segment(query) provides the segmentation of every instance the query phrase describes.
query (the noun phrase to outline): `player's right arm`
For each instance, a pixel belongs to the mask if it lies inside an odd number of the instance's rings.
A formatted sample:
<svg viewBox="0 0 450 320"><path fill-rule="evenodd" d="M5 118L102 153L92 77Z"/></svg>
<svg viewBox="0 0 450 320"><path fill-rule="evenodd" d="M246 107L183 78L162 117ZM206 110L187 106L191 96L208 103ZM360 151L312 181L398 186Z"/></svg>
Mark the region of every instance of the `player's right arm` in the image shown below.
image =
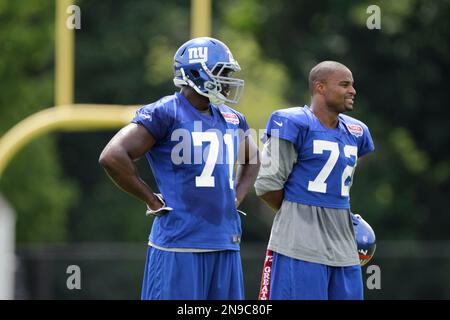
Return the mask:
<svg viewBox="0 0 450 320"><path fill-rule="evenodd" d="M255 185L255 189L258 196L272 208L276 211L280 210L284 197L284 186L297 160L297 147L301 142L301 137L299 129L305 121L304 112L302 108L290 108L286 109L278 110L273 113L268 121L266 129L266 139L261 159L261 167Z"/></svg>
<svg viewBox="0 0 450 320"><path fill-rule="evenodd" d="M135 123L131 123L120 130L109 142L100 155L99 162L103 167L108 175L119 188L136 197L148 205L151 209L156 210L162 207L162 204L153 192L153 190L143 181L138 172L134 161L141 157L152 148L156 141L155 139L144 126Z"/></svg>
<svg viewBox="0 0 450 320"><path fill-rule="evenodd" d="M282 190L270 191L265 193L260 196L261 199L270 207L274 210L277 211L280 209L284 198L284 189L280 189Z"/></svg>
<svg viewBox="0 0 450 320"><path fill-rule="evenodd" d="M284 185L288 179L293 167L297 160L297 153L293 144L289 141L272 136L265 143L261 158L261 166L255 185L256 194L270 207L276 211L280 210L284 197Z"/></svg>

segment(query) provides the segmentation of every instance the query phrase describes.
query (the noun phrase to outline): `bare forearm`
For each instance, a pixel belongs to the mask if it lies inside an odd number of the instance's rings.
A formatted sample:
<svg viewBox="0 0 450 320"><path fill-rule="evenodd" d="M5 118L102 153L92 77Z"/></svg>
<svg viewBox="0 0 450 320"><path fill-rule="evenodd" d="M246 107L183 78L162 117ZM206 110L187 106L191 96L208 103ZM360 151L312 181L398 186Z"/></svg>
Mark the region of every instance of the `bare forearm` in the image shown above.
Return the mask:
<svg viewBox="0 0 450 320"><path fill-rule="evenodd" d="M245 196L254 183L258 174L260 164L259 162L255 164L242 164L237 167L236 178L236 189L237 207L242 202Z"/></svg>
<svg viewBox="0 0 450 320"><path fill-rule="evenodd" d="M153 208L158 205L159 202L154 195L152 190L140 177L133 161L124 150L119 150L110 150L100 158L100 163L104 168L110 178L119 188L132 195L151 206Z"/></svg>
<svg viewBox="0 0 450 320"><path fill-rule="evenodd" d="M271 191L264 194L259 197L270 206L270 207L276 211L278 211L281 207L284 197L284 189L280 189L282 190Z"/></svg>

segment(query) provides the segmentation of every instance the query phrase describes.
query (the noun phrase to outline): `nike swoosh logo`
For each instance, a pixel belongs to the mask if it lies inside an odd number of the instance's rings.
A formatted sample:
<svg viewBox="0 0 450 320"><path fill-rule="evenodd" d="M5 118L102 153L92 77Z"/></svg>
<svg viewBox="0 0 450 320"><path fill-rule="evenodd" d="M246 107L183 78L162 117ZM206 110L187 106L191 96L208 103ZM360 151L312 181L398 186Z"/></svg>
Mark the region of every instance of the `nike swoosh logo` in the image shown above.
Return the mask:
<svg viewBox="0 0 450 320"><path fill-rule="evenodd" d="M283 122L278 122L274 120L274 121L278 126L282 127L283 126Z"/></svg>

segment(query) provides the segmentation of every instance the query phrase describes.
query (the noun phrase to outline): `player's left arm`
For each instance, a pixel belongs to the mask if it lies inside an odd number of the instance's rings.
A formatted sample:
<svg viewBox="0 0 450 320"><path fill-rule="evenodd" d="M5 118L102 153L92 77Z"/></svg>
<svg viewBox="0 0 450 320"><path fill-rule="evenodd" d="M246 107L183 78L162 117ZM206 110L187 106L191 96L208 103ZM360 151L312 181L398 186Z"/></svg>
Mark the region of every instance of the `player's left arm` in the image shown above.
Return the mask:
<svg viewBox="0 0 450 320"><path fill-rule="evenodd" d="M363 131L363 135L362 136L358 138L358 158L360 158L365 155L374 151L375 149L374 143L370 132L368 127L364 124L362 124Z"/></svg>
<svg viewBox="0 0 450 320"><path fill-rule="evenodd" d="M245 196L250 188L254 184L258 174L260 166L260 156L258 148L253 139L251 135L247 135L244 140L240 147L238 157L240 163L238 164L236 172L236 207L238 207L243 200Z"/></svg>

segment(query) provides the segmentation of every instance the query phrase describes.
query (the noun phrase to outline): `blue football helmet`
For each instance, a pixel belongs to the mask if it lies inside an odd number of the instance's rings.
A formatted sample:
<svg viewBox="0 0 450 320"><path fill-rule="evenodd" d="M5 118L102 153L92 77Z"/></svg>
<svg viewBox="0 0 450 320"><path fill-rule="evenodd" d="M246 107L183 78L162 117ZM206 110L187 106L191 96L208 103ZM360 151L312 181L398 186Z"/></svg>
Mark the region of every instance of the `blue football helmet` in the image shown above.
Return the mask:
<svg viewBox="0 0 450 320"><path fill-rule="evenodd" d="M374 231L371 227L360 215L356 214L352 214L352 220L354 228L357 245L358 252L361 266L363 266L371 260L374 255L376 248L376 240Z"/></svg>
<svg viewBox="0 0 450 320"><path fill-rule="evenodd" d="M174 83L178 88L186 85L191 87L199 94L209 98L210 102L217 105L224 103L237 104L243 92L244 84L244 80L229 77L230 73L242 70L239 65L226 45L217 39L206 37L200 37L188 41L181 46L174 55Z"/></svg>

